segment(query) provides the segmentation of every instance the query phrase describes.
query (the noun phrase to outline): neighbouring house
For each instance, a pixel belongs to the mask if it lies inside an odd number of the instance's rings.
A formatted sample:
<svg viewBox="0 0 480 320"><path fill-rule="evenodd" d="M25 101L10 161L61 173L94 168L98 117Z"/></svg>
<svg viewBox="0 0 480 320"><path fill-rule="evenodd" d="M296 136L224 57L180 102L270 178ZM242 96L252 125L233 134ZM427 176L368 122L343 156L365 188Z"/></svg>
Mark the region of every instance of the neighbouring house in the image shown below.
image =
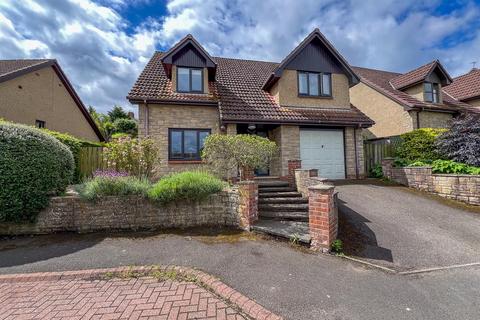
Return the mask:
<svg viewBox="0 0 480 320"><path fill-rule="evenodd" d="M449 95L460 101L464 102L471 105L475 107L480 107L480 69L474 68L469 72L453 79L453 83L444 88L444 91Z"/></svg>
<svg viewBox="0 0 480 320"><path fill-rule="evenodd" d="M257 175L268 175L286 178L293 167L298 167L298 159L304 169L318 169L320 176L333 179L358 178L365 176L364 168L362 129L372 126L374 122L350 103L349 88L359 82L359 78L346 61L319 30L315 29L289 54L280 63L217 57L213 57L189 34L166 52L156 52L148 63L127 97L131 103L139 105L139 137L148 136L156 140L160 149L159 174L163 174L194 168L202 163L200 154L204 138L211 133L238 134L254 134L269 138L277 143L280 149L280 155L271 165L269 170L258 170Z"/></svg>
<svg viewBox="0 0 480 320"><path fill-rule="evenodd" d="M350 89L350 95L352 104L374 121L375 125L364 131L366 139L394 136L420 128L430 127L437 128L446 128L452 118L462 112L472 111L470 106L453 98L444 92L444 87L452 84L452 79L440 62L436 60L404 74L392 72L358 67L352 67L356 74L360 76L361 81Z"/></svg>
<svg viewBox="0 0 480 320"><path fill-rule="evenodd" d="M0 118L10 121L71 134L75 137L91 141L103 141L104 139L98 128L56 60L52 59L32 59L28 60L0 60Z"/></svg>

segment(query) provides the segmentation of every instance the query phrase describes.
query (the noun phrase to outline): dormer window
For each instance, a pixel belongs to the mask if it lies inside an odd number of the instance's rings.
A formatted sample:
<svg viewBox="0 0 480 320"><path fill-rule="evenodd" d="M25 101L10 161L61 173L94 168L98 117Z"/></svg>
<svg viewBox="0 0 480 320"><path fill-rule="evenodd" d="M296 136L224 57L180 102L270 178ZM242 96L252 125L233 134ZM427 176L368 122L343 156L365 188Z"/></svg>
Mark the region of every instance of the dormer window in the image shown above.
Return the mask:
<svg viewBox="0 0 480 320"><path fill-rule="evenodd" d="M298 71L298 94L301 96L326 97L331 97L331 73L322 73L310 72Z"/></svg>
<svg viewBox="0 0 480 320"><path fill-rule="evenodd" d="M439 92L440 92L438 83L425 82L424 85L424 99L426 102L439 103L440 103L440 99Z"/></svg>
<svg viewBox="0 0 480 320"><path fill-rule="evenodd" d="M197 68L177 67L177 91L185 93L204 93L203 82L203 68Z"/></svg>

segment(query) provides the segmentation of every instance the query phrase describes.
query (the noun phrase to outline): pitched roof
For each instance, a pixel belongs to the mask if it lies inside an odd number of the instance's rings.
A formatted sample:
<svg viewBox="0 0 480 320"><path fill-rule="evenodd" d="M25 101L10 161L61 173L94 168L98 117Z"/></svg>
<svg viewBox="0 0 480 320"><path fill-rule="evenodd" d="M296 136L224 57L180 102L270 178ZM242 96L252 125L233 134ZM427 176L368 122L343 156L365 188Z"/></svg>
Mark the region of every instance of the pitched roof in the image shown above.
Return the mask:
<svg viewBox="0 0 480 320"><path fill-rule="evenodd" d="M450 95L459 100L463 101L478 97L480 97L480 69L474 68L469 72L461 76L457 77L453 79L453 83L445 87L444 90Z"/></svg>
<svg viewBox="0 0 480 320"><path fill-rule="evenodd" d="M466 104L456 100L443 92L442 95L443 104L435 104L421 101L410 95L400 90L396 89L392 86L392 79L398 79L403 74L393 72L357 67L352 67L360 77L362 82L402 105L409 108L422 108L434 110L456 112L470 110L470 107ZM424 73L423 69L420 73Z"/></svg>
<svg viewBox="0 0 480 320"><path fill-rule="evenodd" d="M41 69L47 67L52 67L62 82L62 83L69 93L77 106L84 116L85 118L92 128L100 141L104 141L105 139L98 128L93 119L86 108L58 63L55 59L17 59L15 60L0 60L0 83Z"/></svg>
<svg viewBox="0 0 480 320"><path fill-rule="evenodd" d="M317 27L312 32L293 49L278 65L266 81L263 87L264 89L268 89L277 79L281 77L284 69L306 46L310 43L316 39L318 39L337 60L349 76L349 83L354 84L358 83L359 79L348 63L345 59L335 48L321 32Z"/></svg>
<svg viewBox="0 0 480 320"><path fill-rule="evenodd" d="M206 50L201 45L191 34L189 34L178 42L171 48L166 52L164 54L161 59L163 63L172 63L172 57L178 52L190 44L204 57L207 63L207 67L215 67L216 63Z"/></svg>
<svg viewBox="0 0 480 320"><path fill-rule="evenodd" d="M167 77L161 62L162 52L156 52L143 71L127 97L132 103L140 103L144 101L155 103L162 103L214 105L218 105L221 120L225 122L285 123L297 123L312 124L370 126L374 122L353 106L349 109L329 108L319 108L315 107L305 108L278 105L268 91L263 90L263 84L280 63L260 61L214 57L213 58L217 65L216 81L209 81L210 94L190 94L173 92L171 80Z"/></svg>
<svg viewBox="0 0 480 320"><path fill-rule="evenodd" d="M437 66L441 66L438 60L434 60L434 61L419 67L404 74L400 74L394 78L390 80L391 85L396 89L400 90L413 84L424 81L428 76Z"/></svg>

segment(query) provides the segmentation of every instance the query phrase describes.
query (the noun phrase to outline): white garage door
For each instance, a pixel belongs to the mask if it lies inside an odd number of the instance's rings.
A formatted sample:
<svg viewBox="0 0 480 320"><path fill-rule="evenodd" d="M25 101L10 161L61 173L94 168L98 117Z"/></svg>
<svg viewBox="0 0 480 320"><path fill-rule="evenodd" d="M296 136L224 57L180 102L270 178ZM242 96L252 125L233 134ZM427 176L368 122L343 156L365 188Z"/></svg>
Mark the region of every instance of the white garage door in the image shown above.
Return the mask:
<svg viewBox="0 0 480 320"><path fill-rule="evenodd" d="M344 139L343 134L343 130L317 129L318 130L304 129L300 129L300 157L302 161L302 169L318 169L319 177L334 179L344 179L345 177Z"/></svg>

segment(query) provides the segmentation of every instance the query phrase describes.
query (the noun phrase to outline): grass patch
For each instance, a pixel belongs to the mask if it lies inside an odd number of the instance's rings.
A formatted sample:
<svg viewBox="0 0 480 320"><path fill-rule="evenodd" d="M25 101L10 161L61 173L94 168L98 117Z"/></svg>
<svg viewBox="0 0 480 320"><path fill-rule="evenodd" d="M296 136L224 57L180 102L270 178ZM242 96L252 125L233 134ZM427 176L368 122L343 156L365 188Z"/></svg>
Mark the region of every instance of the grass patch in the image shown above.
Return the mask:
<svg viewBox="0 0 480 320"><path fill-rule="evenodd" d="M226 185L226 183L209 173L198 171L190 171L170 175L160 180L152 187L148 193L148 196L151 200L161 204L165 204L180 200L198 201L204 199L210 195L221 191Z"/></svg>
<svg viewBox="0 0 480 320"><path fill-rule="evenodd" d="M77 190L82 198L90 201L94 201L103 196L116 196L139 195L146 196L151 186L150 182L146 179L129 176L123 177L110 177L98 176L91 179L78 187Z"/></svg>

